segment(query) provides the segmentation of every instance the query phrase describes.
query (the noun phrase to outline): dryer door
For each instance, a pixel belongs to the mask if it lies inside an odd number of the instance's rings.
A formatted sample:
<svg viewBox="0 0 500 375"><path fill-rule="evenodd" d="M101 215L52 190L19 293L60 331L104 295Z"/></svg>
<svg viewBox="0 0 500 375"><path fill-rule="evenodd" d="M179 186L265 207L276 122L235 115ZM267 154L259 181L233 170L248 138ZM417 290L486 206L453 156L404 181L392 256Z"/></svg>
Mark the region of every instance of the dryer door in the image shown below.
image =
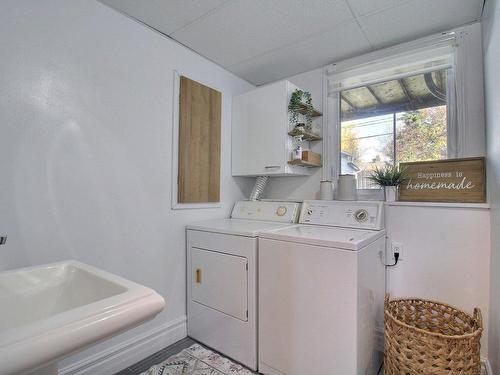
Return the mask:
<svg viewBox="0 0 500 375"><path fill-rule="evenodd" d="M199 303L244 321L248 321L248 291L247 268L247 258L193 247L191 250L191 266L192 288L191 292L192 300Z"/></svg>

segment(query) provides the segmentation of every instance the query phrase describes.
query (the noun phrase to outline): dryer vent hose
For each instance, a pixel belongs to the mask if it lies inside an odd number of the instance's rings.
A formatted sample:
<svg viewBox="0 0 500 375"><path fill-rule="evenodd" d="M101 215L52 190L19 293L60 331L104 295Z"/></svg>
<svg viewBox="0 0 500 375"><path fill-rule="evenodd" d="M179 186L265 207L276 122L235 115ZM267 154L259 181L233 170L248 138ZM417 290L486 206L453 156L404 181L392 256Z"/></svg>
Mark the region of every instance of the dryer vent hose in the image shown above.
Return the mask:
<svg viewBox="0 0 500 375"><path fill-rule="evenodd" d="M265 187L269 178L269 176L258 176L255 183L250 196L250 201L255 201L259 200L262 196Z"/></svg>

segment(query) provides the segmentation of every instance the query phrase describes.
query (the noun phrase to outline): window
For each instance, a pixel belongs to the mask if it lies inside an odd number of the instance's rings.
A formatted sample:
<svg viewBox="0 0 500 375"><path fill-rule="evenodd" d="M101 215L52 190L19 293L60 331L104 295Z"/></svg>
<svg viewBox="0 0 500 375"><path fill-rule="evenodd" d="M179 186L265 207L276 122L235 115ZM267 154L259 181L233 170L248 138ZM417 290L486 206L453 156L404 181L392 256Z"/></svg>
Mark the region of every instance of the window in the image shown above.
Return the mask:
<svg viewBox="0 0 500 375"><path fill-rule="evenodd" d="M448 155L448 111L447 88L448 77L451 73L450 67L397 78L340 91L340 127L341 131L340 174L357 174L358 189L377 189L380 188L368 178L374 168L406 162L445 159Z"/></svg>
<svg viewBox="0 0 500 375"><path fill-rule="evenodd" d="M322 178L336 180L339 174L356 174L359 178L359 199L380 199L381 193L364 177L376 165L395 164L405 161L471 157L485 155L485 139L481 29L480 24L473 24L369 53L332 64L324 69L325 110L323 134L323 163Z"/></svg>

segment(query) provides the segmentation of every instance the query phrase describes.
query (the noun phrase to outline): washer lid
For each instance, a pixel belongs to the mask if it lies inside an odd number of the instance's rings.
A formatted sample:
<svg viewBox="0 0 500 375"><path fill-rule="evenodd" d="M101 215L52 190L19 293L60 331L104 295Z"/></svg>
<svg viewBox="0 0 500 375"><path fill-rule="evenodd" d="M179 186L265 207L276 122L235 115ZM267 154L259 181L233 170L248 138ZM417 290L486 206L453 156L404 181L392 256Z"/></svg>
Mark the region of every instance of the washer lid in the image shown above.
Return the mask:
<svg viewBox="0 0 500 375"><path fill-rule="evenodd" d="M236 219L220 219L216 220L208 220L187 225L187 230L196 230L208 232L226 234L252 237L256 237L263 231L274 230L288 227L295 224L273 222L252 220Z"/></svg>
<svg viewBox="0 0 500 375"><path fill-rule="evenodd" d="M276 230L268 231L260 234L259 237L264 238L297 243L349 250L359 250L379 238L385 236L385 231L362 230L331 227L327 227L307 225L294 225L296 226Z"/></svg>

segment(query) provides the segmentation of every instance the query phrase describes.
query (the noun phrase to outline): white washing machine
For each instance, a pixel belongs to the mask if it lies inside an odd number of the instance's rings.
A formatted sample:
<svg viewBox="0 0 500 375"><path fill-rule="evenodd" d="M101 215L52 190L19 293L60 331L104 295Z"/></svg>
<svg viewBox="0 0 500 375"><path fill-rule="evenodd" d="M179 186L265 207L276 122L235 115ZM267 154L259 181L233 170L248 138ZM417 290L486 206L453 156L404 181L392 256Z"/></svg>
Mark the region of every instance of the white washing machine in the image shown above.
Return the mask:
<svg viewBox="0 0 500 375"><path fill-rule="evenodd" d="M376 339L383 339L383 310L385 287L385 234L383 223L383 203L373 202L305 201L302 206L299 224L292 227L262 233L259 238L259 371L264 374L275 375L376 375L382 362L382 353Z"/></svg>
<svg viewBox="0 0 500 375"><path fill-rule="evenodd" d="M264 231L288 227L296 223L300 207L299 203L259 201L240 201L235 204L230 219L211 220L187 225L187 287L188 335L254 370L257 369L257 283L258 234Z"/></svg>

